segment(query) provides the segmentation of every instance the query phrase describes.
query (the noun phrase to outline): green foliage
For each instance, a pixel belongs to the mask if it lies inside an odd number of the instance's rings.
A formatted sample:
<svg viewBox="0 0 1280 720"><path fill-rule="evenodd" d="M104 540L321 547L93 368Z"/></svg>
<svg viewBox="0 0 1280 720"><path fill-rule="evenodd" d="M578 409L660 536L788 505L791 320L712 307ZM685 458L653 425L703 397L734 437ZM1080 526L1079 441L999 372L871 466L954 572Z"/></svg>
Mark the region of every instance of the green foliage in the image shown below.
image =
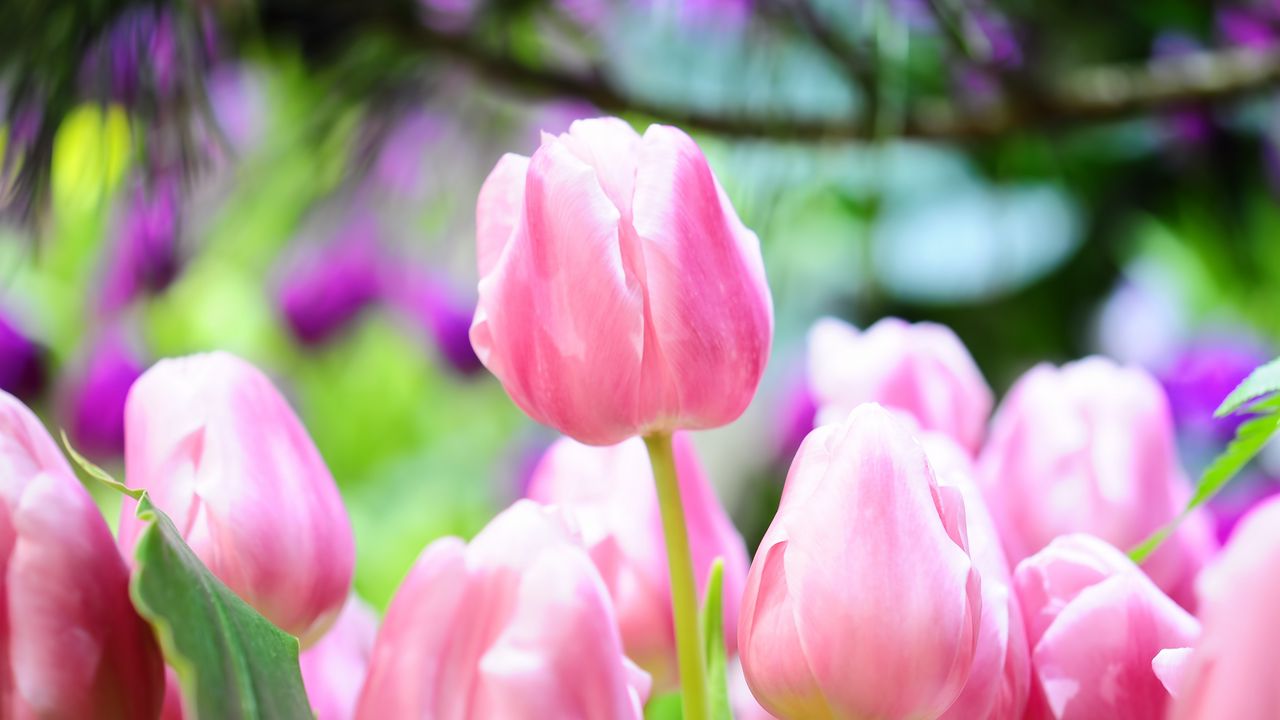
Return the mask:
<svg viewBox="0 0 1280 720"><path fill-rule="evenodd" d="M723 627L722 597L724 564L722 558L717 558L713 564L708 580L700 619L701 633L704 644L704 655L707 665L707 678L712 720L733 720L728 695L726 668L727 663Z"/></svg>
<svg viewBox="0 0 1280 720"><path fill-rule="evenodd" d="M1215 412L1215 417L1221 417L1238 412L1244 405L1260 397L1280 392L1280 357L1255 370L1230 393Z"/></svg>
<svg viewBox="0 0 1280 720"><path fill-rule="evenodd" d="M656 696L650 699L645 708L645 720L681 720L683 716L681 696L677 691Z"/></svg>
<svg viewBox="0 0 1280 720"><path fill-rule="evenodd" d="M188 546L170 519L153 505L145 491L128 488L72 450L64 435L64 442L70 455L89 476L138 501L137 516L147 523L135 547L135 568L129 587L134 606L155 631L167 663L177 672L189 715L195 718L251 720L257 718L288 719L312 718L300 670L298 640L272 624L215 577Z"/></svg>
<svg viewBox="0 0 1280 720"><path fill-rule="evenodd" d="M1251 399L1280 391L1280 361L1273 361L1255 371L1232 392L1217 411L1220 416L1243 410L1255 415L1240 426L1230 444L1203 472L1194 494L1181 514L1129 552L1134 562L1143 562L1171 535L1186 516L1210 500L1228 484L1261 450L1280 427L1280 396L1270 396L1247 405Z"/></svg>

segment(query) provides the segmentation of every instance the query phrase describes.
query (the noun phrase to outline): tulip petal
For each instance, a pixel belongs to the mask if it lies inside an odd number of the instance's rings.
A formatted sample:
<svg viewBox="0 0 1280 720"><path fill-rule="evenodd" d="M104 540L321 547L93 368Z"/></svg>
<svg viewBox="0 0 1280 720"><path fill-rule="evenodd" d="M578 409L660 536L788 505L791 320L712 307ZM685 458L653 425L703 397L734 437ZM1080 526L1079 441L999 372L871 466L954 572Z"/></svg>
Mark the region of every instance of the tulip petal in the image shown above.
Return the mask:
<svg viewBox="0 0 1280 720"><path fill-rule="evenodd" d="M602 190L594 172L561 143L553 140L544 145L532 158L527 175L524 217L498 263L480 281L478 307L470 337L479 358L500 378L514 402L535 419L558 428L588 444L613 444L633 434L638 414L639 375L643 342L642 296L633 268L626 266L619 242L619 213Z"/></svg>
<svg viewBox="0 0 1280 720"><path fill-rule="evenodd" d="M843 686L860 704L841 708L843 714L900 717L912 714L941 714L958 696L972 660L980 606L977 578L963 544L963 506L957 493L935 496L936 487L921 447L887 411L876 405L862 405L851 414L824 478L806 501L804 516L789 517L790 548L785 569L795 608L797 628L813 670L824 688ZM829 627L842 628L840 643L830 642ZM939 628L956 629L955 636L940 637ZM876 690L889 685L898 689L890 695ZM828 700L838 706L839 697Z"/></svg>
<svg viewBox="0 0 1280 720"><path fill-rule="evenodd" d="M772 309L757 237L742 225L720 188L699 148L686 134L672 127L653 125L644 134L636 176L632 225L641 242L645 286L647 291L643 400L681 419L683 428L716 427L738 417L751 399L768 355L773 325ZM663 391L674 392L674 397L663 397Z"/></svg>
<svg viewBox="0 0 1280 720"><path fill-rule="evenodd" d="M477 257L480 277L487 275L498 263L523 215L525 194L525 181L530 161L527 157L509 153L502 156L483 184L478 196L476 213L477 235Z"/></svg>
<svg viewBox="0 0 1280 720"><path fill-rule="evenodd" d="M364 720L424 716L446 718L463 717L455 713L446 713L444 698L452 695L462 698L469 693L447 684L448 664L445 649L454 630L450 623L440 620L456 617L465 600L466 590L465 544L458 538L444 538L433 543L423 551L389 607L376 639L367 677L357 705L356 718Z"/></svg>
<svg viewBox="0 0 1280 720"><path fill-rule="evenodd" d="M115 712L124 718L150 718L158 714L163 698L162 662L150 629L135 612L128 596L128 573L105 524L87 491L69 475L40 474L31 481L14 513L15 544L6 572L5 590L11 622L7 649L19 705L34 717L95 717L104 712Z"/></svg>

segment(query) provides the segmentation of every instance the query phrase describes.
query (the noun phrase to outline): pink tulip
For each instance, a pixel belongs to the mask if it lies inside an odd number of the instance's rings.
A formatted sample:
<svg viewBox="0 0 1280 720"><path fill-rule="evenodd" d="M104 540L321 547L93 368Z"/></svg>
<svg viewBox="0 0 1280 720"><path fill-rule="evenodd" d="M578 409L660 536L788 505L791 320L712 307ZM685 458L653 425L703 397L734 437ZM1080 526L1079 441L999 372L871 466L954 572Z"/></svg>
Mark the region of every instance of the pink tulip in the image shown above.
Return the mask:
<svg viewBox="0 0 1280 720"><path fill-rule="evenodd" d="M425 550L394 597L376 641L369 673L358 704L357 719L376 720L387 718L430 718L434 720L540 719L587 720L639 720L649 678L625 658L605 587L578 539L558 512L521 500L493 520L469 545L454 537L436 541Z"/></svg>
<svg viewBox="0 0 1280 720"><path fill-rule="evenodd" d="M979 478L1011 563L1018 563L1060 535L1083 531L1120 548L1129 549L1172 520L1184 507L1192 491L1177 458L1168 404L1159 385L1142 369L1119 366L1104 358L1090 358L1056 368L1039 364L1016 382L997 413L990 438L979 460ZM1216 547L1205 515L1196 512L1168 542L1144 563L1144 569L1163 590L1183 605L1191 608L1194 576Z"/></svg>
<svg viewBox="0 0 1280 720"><path fill-rule="evenodd" d="M1034 695L1027 719L1052 718L1058 720L1096 720L1101 718L1162 719L1170 696L1153 669L1153 659L1165 648L1186 646L1199 632L1197 621L1156 587L1123 553L1094 536L1079 534L1057 538L1041 551L1018 565L1014 580L1022 605L1032 651Z"/></svg>
<svg viewBox="0 0 1280 720"><path fill-rule="evenodd" d="M477 244L480 284L471 338L479 358L500 380L517 405L535 419L585 443L603 446L652 432L716 427L737 419L752 398L768 357L773 328L772 305L756 236L741 223L696 144L679 129L654 124L641 137L620 119L574 121L568 133L545 137L532 158L508 154L500 160L481 190L477 207Z"/></svg>
<svg viewBox="0 0 1280 720"><path fill-rule="evenodd" d="M733 720L777 720L774 716L762 707L752 694L744 676L740 661L735 658L729 665L727 669L727 680L731 711Z"/></svg>
<svg viewBox="0 0 1280 720"><path fill-rule="evenodd" d="M992 392L961 340L946 326L926 322L911 324L896 318L883 318L863 332L834 317L819 320L808 333L809 380L818 406L818 423L840 420L853 408L864 402L876 402L911 416L922 429L947 434L972 454L979 448L993 404Z"/></svg>
<svg viewBox="0 0 1280 720"><path fill-rule="evenodd" d="M125 405L126 473L130 486L147 489L154 503L171 517L190 546L216 576L277 626L300 637L305 647L322 635L341 609L350 587L354 561L354 545L350 525L334 481L311 439L291 408L265 375L251 365L228 353L212 353L158 362L133 385ZM125 500L119 532L121 546L131 550L142 528L132 501Z"/></svg>
<svg viewBox="0 0 1280 720"><path fill-rule="evenodd" d="M1280 572L1280 499L1273 499L1257 507L1241 521L1224 551L1200 577L1198 586L1203 632L1178 674L1172 720L1206 720L1224 718L1235 720L1271 720L1280 716L1280 685L1277 681L1277 668L1280 663Z"/></svg>
<svg viewBox="0 0 1280 720"><path fill-rule="evenodd" d="M1021 608L1012 586L1011 570L1003 552L996 529L973 477L972 463L966 451L948 436L938 433L921 433L920 438L939 485L953 487L963 496L970 556L981 578L982 606L977 646L972 667L961 694L942 717L946 720L1021 720L1026 707L1030 689L1030 653L1023 624Z"/></svg>
<svg viewBox="0 0 1280 720"><path fill-rule="evenodd" d="M0 615L0 718L133 718L150 720L158 714L163 696L163 663L150 628L136 613L129 598L127 568L98 509L36 417L11 395L0 391L0 598L5 612Z"/></svg>
<svg viewBox="0 0 1280 720"><path fill-rule="evenodd" d="M539 502L564 507L581 528L584 542L612 597L626 654L651 674L659 688L674 689L676 682L676 652L669 578L658 500L650 463L643 441L636 437L610 447L590 447L564 437L547 451L530 481L528 497ZM690 442L683 433L674 437L674 450L698 588L703 589L715 558L724 558L724 626L727 652L736 653L738 612L748 564L745 546L707 481Z"/></svg>
<svg viewBox="0 0 1280 720"><path fill-rule="evenodd" d="M300 655L301 672L312 709L318 720L349 720L354 717L355 708L370 660L377 630L377 616L372 608L353 595L348 600L333 626L318 642Z"/></svg>
<svg viewBox="0 0 1280 720"><path fill-rule="evenodd" d="M982 609L981 582L968 553L963 499L955 488L937 485L920 444L894 416L879 405L868 404L857 407L842 424L819 427L806 438L791 467L778 511L750 568L742 607L739 644L744 673L754 695L768 711L779 718L911 718L940 716L960 695L974 661Z"/></svg>

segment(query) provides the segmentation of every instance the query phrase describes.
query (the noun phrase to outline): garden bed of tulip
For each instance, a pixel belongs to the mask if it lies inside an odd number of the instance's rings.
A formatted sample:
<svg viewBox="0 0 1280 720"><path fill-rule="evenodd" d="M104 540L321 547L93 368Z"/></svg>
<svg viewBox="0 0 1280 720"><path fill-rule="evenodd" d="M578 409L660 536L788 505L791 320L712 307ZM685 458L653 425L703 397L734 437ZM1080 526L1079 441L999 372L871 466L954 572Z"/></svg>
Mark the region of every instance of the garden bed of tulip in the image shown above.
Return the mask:
<svg viewBox="0 0 1280 720"><path fill-rule="evenodd" d="M696 144L680 129L654 124L641 136L619 119L580 120L527 157L506 154L497 164L476 201L479 301L469 335L477 355L524 413L564 435L542 455L521 498L470 539L442 538L425 547L382 618L351 593L356 542L338 488L304 426L268 376L237 356L220 352L159 361L134 382L126 402L124 476L115 479L61 442L16 398L0 393L0 513L6 718L322 718L466 720L686 718L1057 720L1280 718L1276 655L1280 594L1280 500L1259 505L1220 543L1201 506L1264 447L1280 420L1280 365L1264 365L1222 403L1220 414L1242 417L1231 446L1195 483L1180 466L1165 391L1147 372L1098 357L1030 369L998 403L960 339L943 325L884 319L861 331L836 319L820 320L809 332L809 383L817 419L791 460L777 512L758 548L746 548L698 461L693 434L734 422L753 400L773 343L773 305L756 236L742 224ZM124 496L115 534L77 474L98 491Z"/></svg>

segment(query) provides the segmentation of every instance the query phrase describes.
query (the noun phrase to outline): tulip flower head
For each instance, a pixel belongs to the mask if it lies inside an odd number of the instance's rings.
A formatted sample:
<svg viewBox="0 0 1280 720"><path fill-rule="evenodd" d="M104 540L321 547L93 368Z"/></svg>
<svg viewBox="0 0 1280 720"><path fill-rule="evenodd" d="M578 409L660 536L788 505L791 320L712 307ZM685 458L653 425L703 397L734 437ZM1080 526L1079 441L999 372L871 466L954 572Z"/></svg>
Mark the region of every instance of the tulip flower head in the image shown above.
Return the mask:
<svg viewBox="0 0 1280 720"><path fill-rule="evenodd" d="M1020 378L1005 398L994 420L991 435L979 461L979 478L1011 563L1015 564L1064 534L1086 531L1119 548L1131 548L1175 518L1185 506L1192 491L1177 458L1168 404L1158 383L1145 371L1096 357L1061 366L1038 365ZM1144 569L1166 593L1185 606L1193 605L1192 581L1216 546L1205 514L1197 511L1184 522L1177 533L1144 563Z"/></svg>
<svg viewBox="0 0 1280 720"><path fill-rule="evenodd" d="M876 402L909 415L923 430L945 433L973 454L978 450L993 403L992 392L960 339L946 326L926 322L911 324L895 318L883 318L863 332L833 317L819 320L809 332L809 378L818 409L818 423L837 421L862 402Z"/></svg>
<svg viewBox="0 0 1280 720"><path fill-rule="evenodd" d="M654 124L641 137L620 119L575 121L566 134L547 137L531 158L508 154L500 160L481 190L477 206L477 247L480 278L478 304L470 336L480 360L499 378L514 401L533 418L587 444L610 445L634 435L721 426L737 418L751 401L768 357L773 327L772 305L757 239L739 220L696 143L679 129Z"/></svg>
<svg viewBox="0 0 1280 720"><path fill-rule="evenodd" d="M126 474L130 486L147 490L155 505L171 517L189 545L216 576L278 627L300 637L305 647L322 635L340 610L350 589L354 559L354 545L350 525L333 479L311 439L284 398L262 372L233 355L220 352L159 361L136 382L126 401ZM132 501L124 501L119 533L122 547L131 550L143 528Z"/></svg>
<svg viewBox="0 0 1280 720"><path fill-rule="evenodd" d="M1203 631L1189 655L1176 671L1176 704L1169 717L1173 720L1207 720L1218 717L1251 720L1280 717L1280 685L1276 681L1276 670L1280 663L1280 618L1277 614L1280 597L1280 499L1273 499L1257 507L1241 521L1227 546L1199 578L1197 583Z"/></svg>
<svg viewBox="0 0 1280 720"><path fill-rule="evenodd" d="M966 451L947 435L927 431L919 436L939 485L955 488L963 496L970 555L981 579L982 606L977 647L969 675L961 694L943 716L943 720L968 720L975 717L990 720L1022 720L1030 689L1030 655L1020 604L1012 586L1012 572L1004 554L996 528L976 483L971 459Z"/></svg>
<svg viewBox="0 0 1280 720"><path fill-rule="evenodd" d="M360 720L391 718L431 718L435 720L537 719L592 720L640 720L650 679L624 657L607 591L577 537L557 511L522 500L495 518L469 545L456 538L440 539L426 548L393 599L377 637L368 676L355 715Z"/></svg>
<svg viewBox="0 0 1280 720"><path fill-rule="evenodd" d="M164 691L163 662L150 628L136 613L128 595L128 570L100 513L35 415L12 396L0 391L0 528L0 595L6 614L0 641L0 716L7 718L123 718L129 720L151 720L159 713Z"/></svg>
<svg viewBox="0 0 1280 720"><path fill-rule="evenodd" d="M819 427L806 438L790 470L777 515L765 535L750 570L741 611L739 646L747 682L762 706L778 718L911 718L940 716L958 699L975 660L982 610L981 581L968 549L964 502L956 488L938 485L921 446L894 414L874 403L855 408L843 423Z"/></svg>
<svg viewBox="0 0 1280 720"><path fill-rule="evenodd" d="M1083 534L1062 536L1017 566L1015 580L1032 648L1034 696L1027 715L1028 719L1087 720L1124 717L1134 720L1161 720L1170 696L1152 666L1157 655L1166 648L1186 647L1199 633L1199 623L1158 588L1123 553L1098 538Z"/></svg>
<svg viewBox="0 0 1280 720"><path fill-rule="evenodd" d="M669 577L659 506L650 461L641 438L633 438L611 447L590 447L564 437L548 450L529 481L528 498L561 508L577 522L587 548L612 597L626 653L652 675L656 686L670 688L675 684L676 652ZM716 557L724 559L723 592L723 618L727 653L736 653L738 609L748 565L745 546L702 471L692 444L685 434L676 434L674 444L682 502L687 521L697 586L702 592Z"/></svg>

